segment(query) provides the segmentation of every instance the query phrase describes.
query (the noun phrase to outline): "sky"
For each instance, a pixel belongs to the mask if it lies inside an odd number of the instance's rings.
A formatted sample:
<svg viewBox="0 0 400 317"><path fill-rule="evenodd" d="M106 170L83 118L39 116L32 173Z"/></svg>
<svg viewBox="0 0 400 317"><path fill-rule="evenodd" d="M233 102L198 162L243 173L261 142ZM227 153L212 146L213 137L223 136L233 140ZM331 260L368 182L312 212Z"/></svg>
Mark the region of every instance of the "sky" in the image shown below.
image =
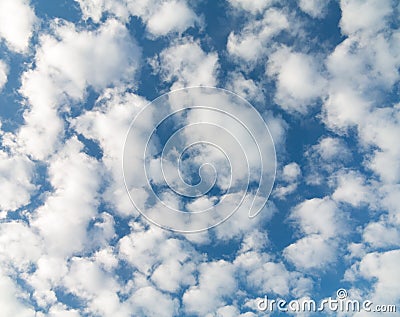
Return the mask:
<svg viewBox="0 0 400 317"><path fill-rule="evenodd" d="M290 301L323 300L345 293L349 300L370 301L375 305L396 305L400 311L400 90L400 3L394 0L198 0L0 0L0 317L153 316L250 317L263 316L395 316L399 313L323 311L314 312L260 310L259 304L267 298Z"/></svg>

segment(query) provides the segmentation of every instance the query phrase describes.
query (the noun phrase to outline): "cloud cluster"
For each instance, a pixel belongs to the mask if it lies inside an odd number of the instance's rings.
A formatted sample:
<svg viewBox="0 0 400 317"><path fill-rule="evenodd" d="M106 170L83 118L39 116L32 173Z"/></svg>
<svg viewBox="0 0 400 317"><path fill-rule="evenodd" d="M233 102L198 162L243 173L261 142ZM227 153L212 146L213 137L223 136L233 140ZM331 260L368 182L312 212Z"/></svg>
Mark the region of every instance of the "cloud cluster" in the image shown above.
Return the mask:
<svg viewBox="0 0 400 317"><path fill-rule="evenodd" d="M256 301L266 295L293 298L328 296L335 291L322 279L331 274L349 285L351 295L381 304L399 304L400 218L400 107L398 99L400 52L398 25L399 7L394 0L298 1L294 4L272 1L228 0L226 9L210 13L196 2L181 0L114 0L75 0L75 22L49 17L41 6L25 0L0 0L0 101L11 103L0 109L0 303L4 316L208 316L258 316ZM228 88L252 102L269 126L278 154L277 182L271 198L258 217L249 222L247 213L236 213L226 222L206 232L180 236L151 225L134 209L125 190L122 169L124 141L131 121L154 97L168 90L189 86L216 86ZM187 202L166 191L161 193L168 203L177 207L185 205L191 213L209 206L222 198L215 194ZM191 176L194 168L207 159L214 159L220 171L224 169L223 159L215 151L198 148L182 169L184 176ZM239 132L236 125L220 116L190 114L173 125L211 119ZM129 163L129 176L141 184L142 155L134 151L135 155ZM156 212L160 206L149 200L148 192L135 188L140 204ZM201 131L235 151L232 140L210 129ZM232 155L232 162L241 176L245 170L241 155ZM139 124L146 128L165 108L160 107ZM155 166L156 160L149 163L154 185L162 176ZM233 205L242 191L225 196L228 206ZM318 29L333 23L338 24L332 33ZM222 21L221 33L205 32ZM228 178L223 176L218 183L223 190ZM194 141L196 129L184 137ZM214 40L223 43L222 49L213 46ZM254 161L254 151L244 153ZM155 142L154 151L161 145Z"/></svg>

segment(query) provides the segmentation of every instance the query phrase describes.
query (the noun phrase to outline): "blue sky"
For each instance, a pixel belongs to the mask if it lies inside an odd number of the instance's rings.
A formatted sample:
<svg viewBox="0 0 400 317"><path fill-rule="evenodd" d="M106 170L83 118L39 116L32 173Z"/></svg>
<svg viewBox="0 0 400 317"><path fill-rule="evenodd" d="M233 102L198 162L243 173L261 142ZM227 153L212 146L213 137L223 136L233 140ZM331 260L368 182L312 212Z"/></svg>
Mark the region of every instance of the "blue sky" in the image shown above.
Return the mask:
<svg viewBox="0 0 400 317"><path fill-rule="evenodd" d="M335 298L337 289L344 288L350 299L400 307L400 226L400 132L399 73L400 61L399 2L391 0L303 0L291 1L257 0L196 1L186 0L66 0L58 1L0 0L0 316L13 316L208 316L280 316L283 312L260 311L256 306L266 296L272 299L298 300ZM249 220L246 199L242 208L215 228L188 234L165 230L162 223L181 229L183 216L165 218L166 206L189 213L222 203L218 211L227 216L236 206L241 195L266 205L257 217ZM145 137L166 114L186 106L174 102L173 95L200 105L211 96L231 100L228 105L213 104L238 118L258 138L265 176L274 186L258 197L253 190L259 186L256 148L236 120L215 112L185 109L180 116L166 120L151 138L149 155L144 158ZM171 184L178 191L188 185L177 182L176 152L166 152L164 176L159 168L161 152L174 132L186 126L173 145L181 150L200 139L208 144L189 148L182 157L181 173L189 185L216 179L211 190L198 198L184 197L167 188ZM295 316L382 316L377 312L291 312L284 313ZM130 123L144 108L150 115ZM204 162L214 165L215 176L212 169L197 170ZM260 122L260 117L268 125L268 133ZM154 219L161 227L151 223L144 216ZM252 171L248 179L244 171Z"/></svg>

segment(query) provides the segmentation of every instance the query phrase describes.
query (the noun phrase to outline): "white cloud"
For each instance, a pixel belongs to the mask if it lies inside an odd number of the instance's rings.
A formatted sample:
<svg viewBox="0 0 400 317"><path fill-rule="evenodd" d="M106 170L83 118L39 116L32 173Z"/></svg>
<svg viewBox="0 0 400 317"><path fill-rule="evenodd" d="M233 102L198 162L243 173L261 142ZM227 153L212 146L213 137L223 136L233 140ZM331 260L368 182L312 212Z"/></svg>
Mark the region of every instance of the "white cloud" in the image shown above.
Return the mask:
<svg viewBox="0 0 400 317"><path fill-rule="evenodd" d="M270 5L274 3L274 0L228 0L230 4L231 5L236 8L244 10L252 13L255 14L263 12L267 7L272 6Z"/></svg>
<svg viewBox="0 0 400 317"><path fill-rule="evenodd" d="M275 97L275 102L279 104L285 111L294 112L306 113L309 107L313 106L319 97L323 96L325 92L326 80L322 75L315 57L301 53L295 52L291 52L289 48L283 47L272 54L268 60L267 69L267 75L276 77L277 83L277 89Z"/></svg>
<svg viewBox="0 0 400 317"><path fill-rule="evenodd" d="M398 282L400 278L398 267L398 264L400 260L400 250L394 250L380 253L376 252L370 253L364 256L357 266L353 267L352 271L348 271L349 276L360 277L364 278L372 282L372 287L366 297L367 298L377 304L399 304L400 292L398 286Z"/></svg>
<svg viewBox="0 0 400 317"><path fill-rule="evenodd" d="M386 222L382 220L378 222L371 222L364 228L363 233L363 240L370 245L375 248L379 248L396 247L400 246L400 231L398 227Z"/></svg>
<svg viewBox="0 0 400 317"><path fill-rule="evenodd" d="M156 72L160 72L162 76L165 80L170 82L174 81L175 83L172 88L173 89L185 86L196 86L201 85L212 86L216 86L217 83L216 78L219 66L217 53L212 52L208 53L202 50L200 43L189 38L182 39L184 40L173 43L159 54L157 61L153 59L153 68Z"/></svg>
<svg viewBox="0 0 400 317"><path fill-rule="evenodd" d="M237 288L237 283L234 276L234 267L231 263L221 260L217 262L202 263L199 269L199 281L198 285L191 287L185 292L182 299L183 301L185 311L192 314L203 316L208 313L213 312L219 307L225 304L224 296L225 297L233 296Z"/></svg>
<svg viewBox="0 0 400 317"><path fill-rule="evenodd" d="M264 93L263 89L259 83L250 78L245 77L242 72L232 72L229 76L228 82L226 88L246 99L249 101L260 102L260 103L264 101Z"/></svg>
<svg viewBox="0 0 400 317"><path fill-rule="evenodd" d="M50 317L79 317L81 316L78 310L74 309L69 309L65 306L67 305L60 304L56 304L50 308L47 315L45 316ZM39 312L38 314L37 312L37 317L45 317L44 313L43 315Z"/></svg>
<svg viewBox="0 0 400 317"><path fill-rule="evenodd" d="M300 9L311 16L311 17L316 18L322 18L324 17L326 13L326 9L329 3L329 1L323 0L299 0L299 5Z"/></svg>
<svg viewBox="0 0 400 317"><path fill-rule="evenodd" d="M16 137L16 141L24 153L28 153L38 159L43 159L55 150L63 133L64 124L59 115L60 110L68 111L68 109L60 109L62 104L65 104L65 95L75 100L81 100L88 85L100 90L110 85L132 78L138 64L139 50L124 26L115 20L108 20L100 28L94 31L80 31L71 23L59 21L52 22L52 35L48 34L40 36L40 45L36 53L35 60L36 67L22 74L22 82L21 93L27 100L30 106L24 113L25 124L21 128Z"/></svg>
<svg viewBox="0 0 400 317"><path fill-rule="evenodd" d="M133 311L139 316L160 317L176 316L179 305L178 300L171 298L171 296L165 294L152 287L148 286L138 290L133 294L131 298Z"/></svg>
<svg viewBox="0 0 400 317"><path fill-rule="evenodd" d="M120 286L113 276L102 271L98 264L85 258L73 257L70 262L69 270L65 275L63 279L63 285L69 293L71 293L77 296L82 300L86 302L86 309L91 315L112 316L116 316L127 317L131 315L132 309L128 301L121 302L117 294L120 290Z"/></svg>
<svg viewBox="0 0 400 317"><path fill-rule="evenodd" d="M285 165L283 168L282 175L283 173L283 179L288 182L294 181L301 175L301 171L300 167L296 162L292 162L292 163Z"/></svg>
<svg viewBox="0 0 400 317"><path fill-rule="evenodd" d="M99 98L92 110L86 111L78 117L71 120L71 125L73 129L87 138L96 141L100 146L103 152L102 162L105 167L105 171L110 174L110 184L106 189L104 195L104 199L112 204L118 214L125 216L134 214L135 210L126 192L121 171L121 164L124 141L131 121L142 107L149 102L141 97L134 94L121 92L119 89L106 89L104 93Z"/></svg>
<svg viewBox="0 0 400 317"><path fill-rule="evenodd" d="M283 12L273 8L266 10L262 18L262 19L251 20L245 25L239 33L231 32L228 37L227 50L230 55L235 58L239 58L250 63L255 63L260 59L264 58L268 50L269 45L274 36L278 35L281 32L288 29L290 25L287 17ZM244 69L249 68L242 65Z"/></svg>
<svg viewBox="0 0 400 317"><path fill-rule="evenodd" d="M34 173L34 164L28 157L21 155L11 155L4 151L0 150L0 190L1 194L0 199L0 218L2 218L2 213L8 211L13 211L29 203L31 195L37 187L32 184Z"/></svg>
<svg viewBox="0 0 400 317"><path fill-rule="evenodd" d="M293 162L289 164L288 164L283 167L281 179L287 184L285 185L277 185L274 190L273 193L274 196L279 198L280 199L284 199L285 196L290 194L292 193L297 189L298 185L298 179L301 174L300 166L297 163Z"/></svg>
<svg viewBox="0 0 400 317"><path fill-rule="evenodd" d="M20 271L26 270L38 260L42 253L42 245L39 237L34 233L31 230L28 226L21 221L14 221L12 222L5 222L0 224L0 261L3 272L9 271L15 268Z"/></svg>
<svg viewBox="0 0 400 317"><path fill-rule="evenodd" d="M342 17L340 23L343 34L352 34L359 31L364 32L376 32L384 28L388 17L392 12L392 5L394 2L390 0L370 0L366 1L360 0L353 1L347 0L342 0L340 4L342 12Z"/></svg>
<svg viewBox="0 0 400 317"><path fill-rule="evenodd" d="M396 105L393 107L389 107L379 108L371 112L369 116L365 117L359 128L361 140L366 144L373 147L379 147L379 150L374 150L373 155L367 160L367 166L380 176L381 180L387 183L398 183L400 179L400 146L396 136L400 133L400 105Z"/></svg>
<svg viewBox="0 0 400 317"><path fill-rule="evenodd" d="M2 314L5 316L26 317L30 317L35 315L35 312L33 308L26 305L23 301L27 298L27 294L25 294L16 286L14 281L10 277L0 274L0 302Z"/></svg>
<svg viewBox="0 0 400 317"><path fill-rule="evenodd" d="M267 202L258 215L254 218L249 219L248 212L250 208L249 204L254 197L253 195L249 195L248 200L247 198L236 212L225 221L216 227L215 228L215 233L218 239L231 239L235 237L240 237L254 230L260 228L268 222L277 211L275 205L270 201ZM241 197L242 193L237 193L236 199L227 195L224 199L224 206L229 210L234 211L238 200L237 197ZM255 202L257 205L263 198L258 197Z"/></svg>
<svg viewBox="0 0 400 317"><path fill-rule="evenodd" d="M300 230L305 236L285 248L283 252L285 258L292 262L298 269L322 269L336 260L338 255L338 240L347 233L347 227L344 222L342 214L334 201L327 197L322 199L316 198L304 201L295 207L290 214L289 219L294 221Z"/></svg>
<svg viewBox="0 0 400 317"><path fill-rule="evenodd" d="M120 19L124 22L128 22L130 16L135 16L140 17L146 26L146 29L152 37L164 36L173 32L183 33L187 29L197 24L201 24L200 20L185 0L170 0L166 1L154 0L144 0L137 2L127 0L117 1L93 0L76 0L79 4L83 14L84 19L91 18L94 22L98 23L103 16L108 13Z"/></svg>
<svg viewBox="0 0 400 317"><path fill-rule="evenodd" d="M7 0L0 0L0 39L4 39L7 45L11 50L22 53L28 52L29 42L32 35L34 26L37 21L37 18L32 7L30 5L29 0L15 0L11 1Z"/></svg>
<svg viewBox="0 0 400 317"><path fill-rule="evenodd" d="M343 160L347 159L350 155L349 150L343 140L338 138L329 137L325 137L320 140L318 144L313 147L313 148L320 156L324 161L332 161Z"/></svg>
<svg viewBox="0 0 400 317"><path fill-rule="evenodd" d="M336 261L337 256L336 253L337 245L331 241L317 234L311 234L286 247L283 253L286 259L293 263L298 269L312 270L319 269L325 269L330 264Z"/></svg>
<svg viewBox="0 0 400 317"><path fill-rule="evenodd" d="M63 277L68 271L66 260L61 257L50 256L45 254L45 250L44 249L40 257L37 261L34 273L24 275L24 278L28 284L33 288L32 297L38 306L43 307L56 304L57 298L55 291L55 287L60 285ZM42 248L45 249L45 246L42 241Z"/></svg>
<svg viewBox="0 0 400 317"><path fill-rule="evenodd" d="M7 82L9 69L8 65L2 60L0 60L0 91L2 90L4 86Z"/></svg>
<svg viewBox="0 0 400 317"><path fill-rule="evenodd" d="M342 172L337 174L336 177L337 187L333 193L332 198L337 201L349 203L353 206L357 207L364 203L373 202L373 197L372 193L366 183L364 177L360 174L353 171L348 172Z"/></svg>
<svg viewBox="0 0 400 317"><path fill-rule="evenodd" d="M165 35L171 32L177 32L181 33L189 27L194 26L194 24L197 20L195 13L189 8L185 2L179 1L171 1L167 2L163 2L153 15L148 19L147 24L147 28L149 32L155 35Z"/></svg>
<svg viewBox="0 0 400 317"><path fill-rule="evenodd" d="M291 213L289 219L294 221L302 232L307 235L312 234L318 234L325 238L329 238L337 236L346 229L342 221L339 209L334 201L326 197L322 199L318 198L307 200L296 206Z"/></svg>
<svg viewBox="0 0 400 317"><path fill-rule="evenodd" d="M120 258L126 261L146 276L149 276L156 286L164 291L175 292L179 291L183 286L187 286L194 283L194 277L195 265L198 255L182 240L176 239L168 237L164 230L153 226L148 230L144 231L139 225L135 225L131 234L124 237L118 242L118 253Z"/></svg>
<svg viewBox="0 0 400 317"><path fill-rule="evenodd" d="M48 253L56 255L65 256L72 254L74 252L82 250L87 242L87 226L96 214L98 205L97 193L100 183L99 165L96 160L81 152L83 146L75 137L67 141L63 150L53 157L50 162L49 171L50 182L54 189L54 192L48 194L44 204L37 209L32 217L31 226L37 229L44 240Z"/></svg>
<svg viewBox="0 0 400 317"><path fill-rule="evenodd" d="M325 122L330 129L341 131L346 131L348 127L355 126L361 119L366 117L371 106L370 103L363 98L356 92L348 88L341 87L338 89L331 92L329 97L325 103L323 112L325 117Z"/></svg>

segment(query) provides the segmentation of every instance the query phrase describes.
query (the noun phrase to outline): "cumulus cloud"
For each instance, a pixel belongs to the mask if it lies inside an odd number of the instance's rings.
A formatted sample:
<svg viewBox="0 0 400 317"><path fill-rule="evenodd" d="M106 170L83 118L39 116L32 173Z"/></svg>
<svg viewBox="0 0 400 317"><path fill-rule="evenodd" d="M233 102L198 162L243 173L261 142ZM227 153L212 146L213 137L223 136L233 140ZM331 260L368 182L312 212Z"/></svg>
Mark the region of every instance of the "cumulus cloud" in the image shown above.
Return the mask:
<svg viewBox="0 0 400 317"><path fill-rule="evenodd" d="M186 312L199 315L205 315L216 310L219 307L225 304L224 296L232 296L235 292L237 288L237 283L234 276L234 267L231 263L221 260L217 262L203 263L199 269L199 284L190 288L183 294L183 303Z"/></svg>
<svg viewBox="0 0 400 317"><path fill-rule="evenodd" d="M289 164L288 164L283 167L281 179L285 182L285 185L278 185L275 189L273 195L281 199L285 197L287 195L292 193L297 189L298 183L298 179L301 174L300 166L297 163L293 162Z"/></svg>
<svg viewBox="0 0 400 317"><path fill-rule="evenodd" d="M155 71L160 73L164 80L175 82L172 89L184 86L196 86L200 85L215 86L217 82L216 80L217 72L219 67L218 60L218 54L214 52L205 52L201 47L199 42L189 38L182 39L184 40L173 43L159 54L158 58L153 60L152 64Z"/></svg>
<svg viewBox="0 0 400 317"><path fill-rule="evenodd" d="M37 18L33 9L30 5L30 0L18 0L14 1L0 0L0 39L4 39L10 50L21 53L27 52L35 23L37 23Z"/></svg>
<svg viewBox="0 0 400 317"><path fill-rule="evenodd" d="M182 33L187 29L201 23L200 19L185 0L170 0L166 1L154 0L150 0L140 1L139 3L126 0L120 1L90 0L76 0L79 4L83 14L84 19L91 18L94 22L98 23L104 14L110 14L120 19L125 22L132 16L140 17L146 26L146 29L152 37L163 36L173 32Z"/></svg>
<svg viewBox="0 0 400 317"><path fill-rule="evenodd" d="M0 189L1 193L0 200L0 218L4 217L4 212L13 211L29 203L31 195L37 187L33 185L34 171L34 163L27 157L23 155L10 155L9 153L0 150Z"/></svg>
<svg viewBox="0 0 400 317"><path fill-rule="evenodd" d="M382 303L398 304L399 296L399 288L396 286L399 279L399 271L396 269L400 254L400 250L391 250L393 251L381 252L375 252L366 254L357 265L347 272L347 276L349 279L359 277L363 277L371 282L372 286L367 295L369 299L375 303L384 304Z"/></svg>
<svg viewBox="0 0 400 317"><path fill-rule="evenodd" d="M320 235L316 234L312 234L307 236L300 239L294 243L288 246L284 251L284 255L290 262L294 263L297 268L309 270L322 269L326 268L328 264L335 262L337 258L336 252L337 246L332 240L325 239Z"/></svg>
<svg viewBox="0 0 400 317"><path fill-rule="evenodd" d="M301 203L294 208L291 213L289 219L292 220L304 237L298 240L285 248L284 253L285 257L299 268L310 269L321 269L333 262L337 259L337 251L338 238L346 234L346 226L343 220L343 216L335 202L328 197L322 199L318 198L307 200ZM320 256L315 255L320 254Z"/></svg>
<svg viewBox="0 0 400 317"><path fill-rule="evenodd" d="M72 24L61 20L52 22L52 34L43 34L40 39L40 46L35 55L36 67L27 71L22 76L22 86L20 92L27 100L30 106L24 113L25 124L19 130L14 141L23 152L31 155L37 159L43 159L53 152L59 143L63 134L64 122L58 115L63 110L61 106L66 103L65 95L73 100L82 100L86 89L89 85L98 90L130 78L134 73L138 64L139 50L125 27L120 23L114 20L109 20L98 29L93 31L79 30Z"/></svg>
<svg viewBox="0 0 400 317"><path fill-rule="evenodd" d="M399 8L394 1L340 1L341 16L339 24L332 34L342 34L343 38L327 39L325 33L314 33L315 22L325 27L327 9L336 5L319 0L297 1L297 5L286 6L274 1L229 0L227 12L216 18L194 2L182 0L150 0L136 1L77 0L83 15L73 17L76 24L59 19L46 20L40 25L28 0L0 1L0 39L6 50L0 59L0 81L1 99L11 104L1 109L0 188L0 304L6 316L132 316L256 316L256 298L265 293L305 299L316 290L326 293L332 290L318 279L336 263L355 293L381 303L398 303L398 271L400 236L400 187L399 106L396 102L400 63L399 34L395 27ZM237 213L221 225L205 233L182 236L153 227L138 217L125 191L121 166L124 139L131 120L159 90L169 85L171 89L195 85L224 86L253 102L269 126L281 163L273 196L281 201L268 203L256 219L249 221L246 213ZM217 196L204 197L188 204L164 191L163 196L174 206L186 205L191 213L217 201ZM151 56L144 56L153 68L153 74L140 73L141 50L131 34L137 32L132 25L138 25L144 54L151 45ZM313 135L288 133L289 127L303 125L311 111L318 112L314 121L322 124L311 128ZM287 215L285 234L293 233L292 240L276 243L279 226L267 224L275 215L277 223ZM195 157L196 162L215 157L213 151L204 151ZM141 194L141 206L149 206L147 192L135 189ZM301 150L292 153L291 143L301 138ZM225 51L213 47L214 40L226 44ZM226 24L215 33L212 28L221 21ZM137 165L133 161L131 177L137 177ZM230 18L240 23L231 28ZM8 116L10 108L18 119ZM313 21L303 13L320 20ZM24 65L16 65L21 57ZM360 208L364 214L353 213ZM150 119L139 124L149 125Z"/></svg>
<svg viewBox="0 0 400 317"><path fill-rule="evenodd" d="M363 233L363 240L370 245L375 248L399 247L400 243L400 231L398 227L394 225L389 223L383 219L378 222L371 222L364 228Z"/></svg>
<svg viewBox="0 0 400 317"><path fill-rule="evenodd" d="M150 33L156 35L165 35L169 33L174 31L182 33L184 31L189 27L194 25L197 19L195 13L189 8L185 2L177 1L171 1L167 2L163 2L155 13L148 19L147 24L147 28Z"/></svg>
<svg viewBox="0 0 400 317"><path fill-rule="evenodd" d="M43 205L38 208L33 215L31 225L38 231L45 241L47 252L53 254L60 256L66 256L83 249L87 242L87 226L96 214L98 205L97 194L100 184L100 176L98 172L98 164L95 159L89 157L85 154L81 152L83 145L75 138L71 138L65 145L62 151L55 155L50 162L49 171L50 181L54 189L52 193L48 195Z"/></svg>
<svg viewBox="0 0 400 317"><path fill-rule="evenodd" d="M0 229L0 240L1 244L0 251L0 261L3 271L9 274L12 274L12 269L14 268L20 271L29 269L40 257L42 253L42 245L40 239L36 234L32 232L28 225L21 221L14 221L12 222L6 222L1 224Z"/></svg>
<svg viewBox="0 0 400 317"><path fill-rule="evenodd" d="M284 180L289 182L292 181L296 180L301 174L301 170L299 165L295 162L292 162L292 163L285 165L282 172Z"/></svg>
<svg viewBox="0 0 400 317"><path fill-rule="evenodd" d="M27 306L23 301L27 298L27 294L20 290L15 283L10 277L0 274L0 303L2 307L2 313L3 313L9 316L27 317L32 316L36 313L32 307Z"/></svg>
<svg viewBox="0 0 400 317"><path fill-rule="evenodd" d="M319 0L299 0L299 5L300 9L311 16L311 17L316 18L323 18L326 13L326 8L329 3L329 1Z"/></svg>
<svg viewBox="0 0 400 317"><path fill-rule="evenodd" d="M315 57L301 53L293 52L288 47L283 47L272 54L268 60L267 71L267 75L276 77L277 83L277 89L275 97L275 102L281 106L285 110L292 112L306 113L309 108L314 105L318 98L323 96L326 84L326 80L322 75Z"/></svg>
<svg viewBox="0 0 400 317"><path fill-rule="evenodd" d="M272 4L274 3L274 0L266 0L268 1L262 0L257 0L253 1L249 0L229 0L230 5L238 9L241 9L250 12L254 14L259 13L263 11Z"/></svg>
<svg viewBox="0 0 400 317"><path fill-rule="evenodd" d="M131 121L140 109L148 103L144 98L134 94L121 91L117 89L107 89L99 98L92 110L85 111L79 116L71 120L71 126L77 133L81 134L86 138L94 141L98 143L102 151L102 156L101 160L105 167L105 173L109 174L110 181L104 194L104 199L112 205L116 213L125 216L134 214L134 209L127 195L123 182L123 176L121 172L121 164L124 142Z"/></svg>
<svg viewBox="0 0 400 317"><path fill-rule="evenodd" d="M241 66L245 69L250 67L247 66L255 63L264 57L269 50L269 44L272 40L274 36L276 36L283 31L288 29L290 25L288 18L284 12L272 7L271 9L266 10L261 19L250 20L239 33L231 32L228 37L227 48L228 53L234 58L238 58L248 63Z"/></svg>
<svg viewBox="0 0 400 317"><path fill-rule="evenodd" d="M342 31L346 34L352 34L361 31L369 31L376 32L384 28L389 16L393 11L392 10L393 1L389 0L380 1L376 0L361 1L361 0L354 1L342 0L340 3L342 11L342 16L340 24Z"/></svg>
<svg viewBox="0 0 400 317"><path fill-rule="evenodd" d="M363 203L373 202L373 195L370 188L366 183L366 181L363 176L353 171L348 172L341 172L336 176L337 186L332 196L333 199L337 201L346 202L356 207L361 205Z"/></svg>
<svg viewBox="0 0 400 317"><path fill-rule="evenodd" d="M226 88L236 93L242 97L250 101L253 101L257 103L262 103L265 101L264 92L262 86L252 79L250 78L246 78L242 72L234 72L230 74Z"/></svg>
<svg viewBox="0 0 400 317"><path fill-rule="evenodd" d="M131 234L124 237L119 241L118 248L119 256L146 276L151 276L151 280L161 289L166 291L175 292L186 286L190 285L194 283L194 272L197 254L182 240L171 238L169 239L163 230L158 228L152 228L144 231L140 226L134 226L134 230Z"/></svg>
<svg viewBox="0 0 400 317"><path fill-rule="evenodd" d="M9 69L8 65L2 60L0 60L0 91L2 90L4 86L7 82Z"/></svg>

